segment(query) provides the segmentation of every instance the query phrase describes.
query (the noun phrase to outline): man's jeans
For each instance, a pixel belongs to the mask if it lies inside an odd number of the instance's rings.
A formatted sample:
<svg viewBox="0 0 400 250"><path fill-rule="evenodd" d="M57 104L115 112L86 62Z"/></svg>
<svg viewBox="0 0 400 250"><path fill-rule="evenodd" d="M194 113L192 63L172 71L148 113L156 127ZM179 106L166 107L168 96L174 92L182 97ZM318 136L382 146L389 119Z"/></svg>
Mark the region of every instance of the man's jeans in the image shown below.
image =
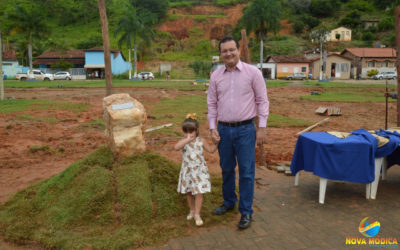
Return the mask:
<svg viewBox="0 0 400 250"><path fill-rule="evenodd" d="M224 205L227 207L233 207L237 200L235 189L235 169L237 162L239 167L239 193L240 197L239 204L239 212L243 215L253 213L252 206L254 191L255 159L256 130L253 121L252 123L236 127L231 127L220 124L218 124L218 130L221 139L218 147L220 158L220 164L222 171L223 182L222 189L224 201Z"/></svg>

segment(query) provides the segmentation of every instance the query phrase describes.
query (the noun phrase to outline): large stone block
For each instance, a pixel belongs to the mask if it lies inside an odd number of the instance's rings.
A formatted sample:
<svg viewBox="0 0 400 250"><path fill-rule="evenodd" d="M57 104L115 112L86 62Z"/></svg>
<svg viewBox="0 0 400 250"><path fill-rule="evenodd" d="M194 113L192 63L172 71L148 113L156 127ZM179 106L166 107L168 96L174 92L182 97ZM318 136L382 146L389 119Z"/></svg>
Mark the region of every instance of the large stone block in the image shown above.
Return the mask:
<svg viewBox="0 0 400 250"><path fill-rule="evenodd" d="M122 93L120 94L114 94L104 98L103 101L104 119L106 127L105 134L107 138L108 144L111 148L116 156L124 157L145 151L144 129L144 125L147 119L146 111L141 103L126 93Z"/></svg>

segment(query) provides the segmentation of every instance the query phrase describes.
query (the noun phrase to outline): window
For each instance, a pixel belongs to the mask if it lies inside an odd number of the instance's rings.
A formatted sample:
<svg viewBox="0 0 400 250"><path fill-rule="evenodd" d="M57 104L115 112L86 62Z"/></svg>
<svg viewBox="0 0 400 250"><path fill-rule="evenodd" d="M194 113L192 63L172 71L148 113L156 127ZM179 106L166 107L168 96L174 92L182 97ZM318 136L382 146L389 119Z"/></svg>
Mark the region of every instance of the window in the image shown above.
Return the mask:
<svg viewBox="0 0 400 250"><path fill-rule="evenodd" d="M3 66L12 66L12 63L2 63Z"/></svg>
<svg viewBox="0 0 400 250"><path fill-rule="evenodd" d="M301 69L301 73L302 71L303 73L306 72L307 68L306 67L302 67Z"/></svg>
<svg viewBox="0 0 400 250"><path fill-rule="evenodd" d="M368 62L368 67L371 67L369 68L374 67L375 67L375 61L372 61Z"/></svg>
<svg viewBox="0 0 400 250"><path fill-rule="evenodd" d="M288 72L288 67L283 67L282 70L282 72Z"/></svg>
<svg viewBox="0 0 400 250"><path fill-rule="evenodd" d="M346 31L346 35L349 36L350 34L350 32L348 31Z"/></svg>
<svg viewBox="0 0 400 250"><path fill-rule="evenodd" d="M341 72L349 72L349 64L347 63L341 63L340 66Z"/></svg>
<svg viewBox="0 0 400 250"><path fill-rule="evenodd" d="M389 67L389 61L383 61L381 66L384 67Z"/></svg>

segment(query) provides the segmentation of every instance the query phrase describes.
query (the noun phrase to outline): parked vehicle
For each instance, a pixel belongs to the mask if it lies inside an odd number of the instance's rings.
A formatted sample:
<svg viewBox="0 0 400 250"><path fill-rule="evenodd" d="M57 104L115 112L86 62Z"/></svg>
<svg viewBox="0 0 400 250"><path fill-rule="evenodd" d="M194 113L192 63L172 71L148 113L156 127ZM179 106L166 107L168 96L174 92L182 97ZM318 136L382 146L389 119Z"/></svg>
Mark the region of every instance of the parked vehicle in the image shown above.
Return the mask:
<svg viewBox="0 0 400 250"><path fill-rule="evenodd" d="M294 73L294 74L286 76L285 79L288 80L302 80L307 79L307 76L303 73Z"/></svg>
<svg viewBox="0 0 400 250"><path fill-rule="evenodd" d="M24 81L30 79L35 79L39 80L50 81L54 80L54 78L53 74L51 74L45 73L40 70L30 70L26 73L18 73L15 75L15 79L17 80Z"/></svg>
<svg viewBox="0 0 400 250"><path fill-rule="evenodd" d="M71 74L69 72L61 71L60 72L56 72L54 75L54 80L71 80L72 78Z"/></svg>
<svg viewBox="0 0 400 250"><path fill-rule="evenodd" d="M384 72L380 73L374 76L373 79L377 80L388 79L396 79L397 77L397 73L395 72Z"/></svg>
<svg viewBox="0 0 400 250"><path fill-rule="evenodd" d="M138 74L138 78L144 80L153 80L154 78L154 76L152 72L142 72Z"/></svg>

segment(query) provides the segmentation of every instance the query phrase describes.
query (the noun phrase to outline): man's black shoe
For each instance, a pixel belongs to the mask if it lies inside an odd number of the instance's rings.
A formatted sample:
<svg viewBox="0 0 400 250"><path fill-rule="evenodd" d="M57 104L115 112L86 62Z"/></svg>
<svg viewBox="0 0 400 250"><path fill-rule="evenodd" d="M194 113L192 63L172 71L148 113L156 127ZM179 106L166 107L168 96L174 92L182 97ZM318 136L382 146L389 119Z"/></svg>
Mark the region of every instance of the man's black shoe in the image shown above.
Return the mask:
<svg viewBox="0 0 400 250"><path fill-rule="evenodd" d="M252 216L249 214L245 214L247 215L242 215L240 220L238 224L238 228L241 229L245 229L249 227L250 227L251 223Z"/></svg>
<svg viewBox="0 0 400 250"><path fill-rule="evenodd" d="M214 215L222 215L226 213L228 211L233 209L233 207L227 207L224 205L219 206L221 207L216 208L213 212Z"/></svg>

